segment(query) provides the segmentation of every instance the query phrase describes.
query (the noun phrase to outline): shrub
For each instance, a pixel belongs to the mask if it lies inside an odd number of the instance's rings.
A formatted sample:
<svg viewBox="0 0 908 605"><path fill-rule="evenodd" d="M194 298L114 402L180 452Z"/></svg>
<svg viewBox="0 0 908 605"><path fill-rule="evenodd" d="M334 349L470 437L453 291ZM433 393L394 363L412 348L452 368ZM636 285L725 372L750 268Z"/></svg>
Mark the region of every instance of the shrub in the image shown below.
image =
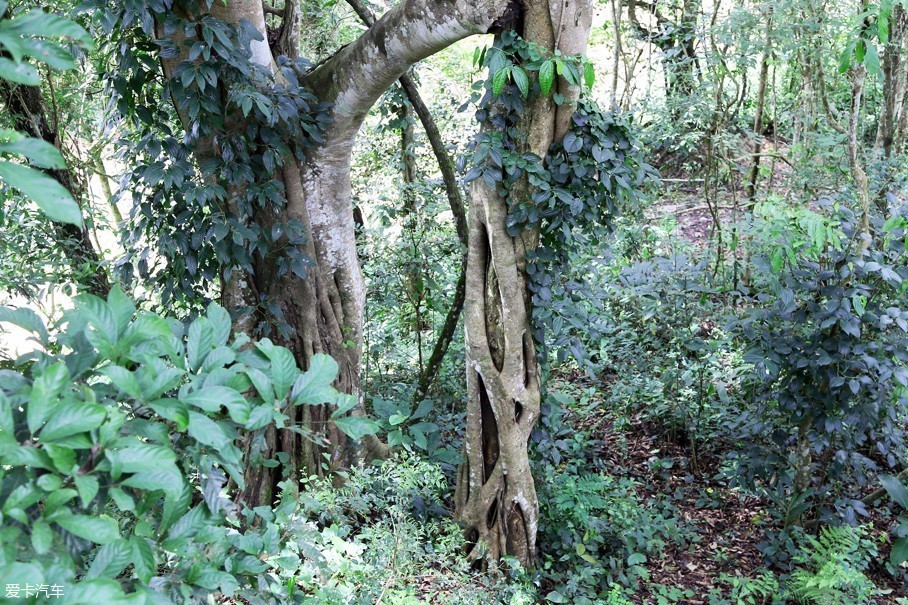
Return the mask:
<svg viewBox="0 0 908 605"><path fill-rule="evenodd" d="M231 321L226 311L214 304L188 327L137 309L118 288L104 301L91 295L78 298L75 309L66 313L54 337L30 310L0 309L0 318L31 330L42 348L17 360L15 370L0 371L0 494L3 503L0 557L0 583L61 585L68 603L161 603L199 600L214 592L227 596L253 586L252 603L277 602L271 594L279 577L270 568L281 565L286 550L316 551L331 535L306 526L295 516L296 487L286 483L279 507L240 511L229 496L244 484L244 459L238 443L253 441L268 428L284 426L286 405L337 403L336 424L355 436L371 428L368 420L343 415L355 401L330 387L338 368L329 356L316 356L305 374L298 369L290 351L264 340L251 347L244 336L230 341Z"/></svg>

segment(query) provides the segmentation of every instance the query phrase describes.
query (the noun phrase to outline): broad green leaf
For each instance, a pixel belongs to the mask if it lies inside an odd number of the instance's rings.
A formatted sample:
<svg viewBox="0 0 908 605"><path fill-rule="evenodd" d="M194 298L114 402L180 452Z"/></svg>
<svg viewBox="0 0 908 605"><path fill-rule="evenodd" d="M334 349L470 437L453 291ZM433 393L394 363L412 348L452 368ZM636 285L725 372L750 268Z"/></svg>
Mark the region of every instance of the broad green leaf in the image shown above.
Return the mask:
<svg viewBox="0 0 908 605"><path fill-rule="evenodd" d="M880 475L880 481L885 489L893 500L897 503L904 509L908 510L908 488L895 476L888 474Z"/></svg>
<svg viewBox="0 0 908 605"><path fill-rule="evenodd" d="M124 511L135 512L135 501L133 497L118 487L114 487L110 489L110 495L120 510Z"/></svg>
<svg viewBox="0 0 908 605"><path fill-rule="evenodd" d="M100 369L99 373L109 378L113 384L121 391L138 401L143 401L143 395L141 387L135 374L124 367L112 364Z"/></svg>
<svg viewBox="0 0 908 605"><path fill-rule="evenodd" d="M41 82L38 70L33 66L27 63L22 62L18 63L8 58L0 57L0 79L6 80L14 83L29 86L40 86Z"/></svg>
<svg viewBox="0 0 908 605"><path fill-rule="evenodd" d="M6 161L0 161L0 180L4 181L10 186L18 190L25 196L37 203L47 216L52 220L82 226L81 210L68 191L53 178L37 170ZM2 76L2 68L0 68L0 76Z"/></svg>
<svg viewBox="0 0 908 605"><path fill-rule="evenodd" d="M86 475L74 474L73 479L78 491L83 508L88 507L90 503L97 496L100 486L98 478L92 475Z"/></svg>
<svg viewBox="0 0 908 605"><path fill-rule="evenodd" d="M899 566L908 560L908 536L904 536L894 541L890 555L890 562L895 566Z"/></svg>
<svg viewBox="0 0 908 605"><path fill-rule="evenodd" d="M243 408L247 407L247 403L241 394L231 388L220 386L212 386L203 388L188 394L181 397L180 401L204 410L208 412L216 413L220 412L222 406L226 406L229 408ZM246 414L248 419L248 410Z"/></svg>
<svg viewBox="0 0 908 605"><path fill-rule="evenodd" d="M144 583L147 584L153 576L157 568L153 552L146 538L134 535L130 537L130 543L132 550L132 559L136 576Z"/></svg>
<svg viewBox="0 0 908 605"><path fill-rule="evenodd" d="M65 160L55 146L43 140L31 137L26 137L10 143L0 143L0 153L7 153L21 155L28 159L30 164L36 166L43 168L58 169L64 169L66 166Z"/></svg>
<svg viewBox="0 0 908 605"><path fill-rule="evenodd" d="M158 470L137 472L122 482L122 486L135 488L149 491L154 491L161 490L169 494L177 494L183 489L184 481L182 476L176 467L171 465L162 467Z"/></svg>
<svg viewBox="0 0 908 605"><path fill-rule="evenodd" d="M45 370L35 381L29 399L29 404L26 411L28 429L34 435L56 409L59 404L58 399L60 393L70 380L70 374L64 362L58 362Z"/></svg>
<svg viewBox="0 0 908 605"><path fill-rule="evenodd" d="M52 515L55 511L78 495L76 490L69 488L65 488L51 493L45 501L44 510L45 517Z"/></svg>
<svg viewBox="0 0 908 605"><path fill-rule="evenodd" d="M595 81L595 68L593 64L589 61L585 61L584 66L584 80L587 88L592 89L594 85Z"/></svg>
<svg viewBox="0 0 908 605"><path fill-rule="evenodd" d="M206 357L215 346L213 331L210 321L204 317L198 317L191 325L188 334L188 338L186 347L189 369L196 371L200 369Z"/></svg>
<svg viewBox="0 0 908 605"><path fill-rule="evenodd" d="M492 88L493 96L497 97L502 91L508 78L509 72L510 71L509 67L504 67L495 73L492 78Z"/></svg>
<svg viewBox="0 0 908 605"><path fill-rule="evenodd" d="M121 539L110 543L106 544L99 549L85 577L89 579L101 577L116 578L132 561L133 549L129 542Z"/></svg>
<svg viewBox="0 0 908 605"><path fill-rule="evenodd" d="M15 309L11 307L0 307L0 322L4 322L11 323L26 330L37 334L40 338L41 343L46 345L48 341L48 333L43 322L40 318L33 310L23 307Z"/></svg>
<svg viewBox="0 0 908 605"><path fill-rule="evenodd" d="M76 297L76 310L83 315L98 337L106 344L115 344L118 339L118 332L116 319L107 302L91 294L83 294ZM96 339L90 338L91 342L97 346Z"/></svg>
<svg viewBox="0 0 908 605"><path fill-rule="evenodd" d="M135 473L143 471L153 471L170 470L171 468L179 474L175 466L177 457L175 452L167 447L144 443L139 443L122 448L105 451L105 456L111 464L111 473L115 480L123 473Z"/></svg>
<svg viewBox="0 0 908 605"><path fill-rule="evenodd" d="M77 536L98 544L108 544L120 539L119 529L115 520L105 515L96 516L78 515L71 515L56 519L56 523L69 532Z"/></svg>
<svg viewBox="0 0 908 605"><path fill-rule="evenodd" d="M118 284L110 292L107 299L107 304L111 311L114 318L118 336L122 335L129 324L132 320L137 308L130 298L128 298Z"/></svg>
<svg viewBox="0 0 908 605"><path fill-rule="evenodd" d="M106 417L106 410L101 406L96 404L80 402L62 403L47 422L40 433L40 440L45 443L55 441L76 434L93 430L101 426Z"/></svg>
<svg viewBox="0 0 908 605"><path fill-rule="evenodd" d="M357 406L358 401L357 397L349 394L342 393L338 393L336 400L336 408L332 414L332 418L338 417L346 413Z"/></svg>
<svg viewBox="0 0 908 605"><path fill-rule="evenodd" d="M553 61L547 61L540 66L539 75L539 80L542 96L547 97L552 88L555 77L555 66Z"/></svg>
<svg viewBox="0 0 908 605"><path fill-rule="evenodd" d="M51 548L53 541L53 531L50 526L46 521L39 519L32 524L31 531L31 541L36 553L41 554L46 554Z"/></svg>
<svg viewBox="0 0 908 605"><path fill-rule="evenodd" d="M292 391L292 401L296 404L304 403L311 405L319 405L332 402L336 397L336 391L331 385L337 376L339 367L336 361L328 355L316 354L311 360L309 369L297 378Z"/></svg>
<svg viewBox="0 0 908 605"><path fill-rule="evenodd" d="M75 22L64 17L38 9L34 9L11 20L4 22L0 26L0 31L13 33L24 36L40 36L46 38L70 38L78 42L88 49L93 48L93 41L91 35L83 28Z"/></svg>
<svg viewBox="0 0 908 605"><path fill-rule="evenodd" d="M514 66L512 69L511 74L515 83L525 99L529 96L529 79L525 70L519 66Z"/></svg>
<svg viewBox="0 0 908 605"><path fill-rule="evenodd" d="M29 467L40 468L48 470L53 470L53 465L52 461L47 453L39 448L15 445L8 445L0 447L0 464L18 467Z"/></svg>
<svg viewBox="0 0 908 605"><path fill-rule="evenodd" d="M377 424L372 420L355 416L348 416L341 418L337 418L333 420L334 424L345 434L354 440L358 440L365 436L377 433L379 428Z"/></svg>
<svg viewBox="0 0 908 605"><path fill-rule="evenodd" d="M226 448L232 445L232 441L218 424L206 416L195 412L190 411L188 431L191 436L201 443L219 449Z"/></svg>
<svg viewBox="0 0 908 605"><path fill-rule="evenodd" d="M271 379L276 398L280 400L285 398L288 394L291 387L299 374L299 371L292 353L287 349L283 347L275 347L272 351L270 356L271 362Z"/></svg>
<svg viewBox="0 0 908 605"><path fill-rule="evenodd" d="M207 316L211 326L214 344L217 346L222 346L227 344L232 330L232 321L228 312L222 307L215 303L211 303L207 309Z"/></svg>

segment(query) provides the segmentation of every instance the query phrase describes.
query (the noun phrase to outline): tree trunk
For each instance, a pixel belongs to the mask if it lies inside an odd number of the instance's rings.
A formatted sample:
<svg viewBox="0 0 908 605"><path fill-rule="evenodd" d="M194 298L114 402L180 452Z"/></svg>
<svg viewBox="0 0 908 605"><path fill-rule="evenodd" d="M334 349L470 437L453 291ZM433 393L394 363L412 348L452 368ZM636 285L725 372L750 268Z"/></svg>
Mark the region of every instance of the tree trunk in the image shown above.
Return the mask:
<svg viewBox="0 0 908 605"><path fill-rule="evenodd" d="M464 528L469 548L468 559L479 563L484 556L493 562L506 555L516 557L522 566L531 567L535 558L538 505L528 454L528 439L540 413L540 379L535 348L531 333L531 310L525 254L537 246L538 230L530 230L512 238L504 227L509 205L483 178L474 182L471 190L469 252L467 267L465 316L467 383L467 428L464 447L465 462L459 467L455 498L458 519ZM569 0L565 3L536 0L526 3L523 38L548 50L559 50L566 56L584 53L593 13L588 0ZM559 107L548 98L537 97L529 100L518 129L526 137L521 152L531 152L543 158L551 144L563 137L569 125L577 92L560 79L558 88L569 100ZM524 186L517 195L530 195L529 187Z"/></svg>
<svg viewBox="0 0 908 605"><path fill-rule="evenodd" d="M770 59L772 52L771 48L772 40L772 7L768 10L764 47L759 76L753 132L754 140L754 152L752 156L752 162L747 181L745 196L749 203L753 203L756 193L762 149L763 131L763 119Z"/></svg>
<svg viewBox="0 0 908 605"><path fill-rule="evenodd" d="M908 12L897 4L892 7L890 22L890 38L886 45L881 64L883 76L883 100L875 142L875 149L887 158L891 155L897 128L901 115L906 110L902 104L908 85L908 73L904 57L905 45L908 40Z"/></svg>
<svg viewBox="0 0 908 605"><path fill-rule="evenodd" d="M413 64L467 36L487 32L507 8L506 0L456 0L444 4L423 0L404 0L386 13L368 31L308 74L303 82L320 100L331 104L331 123L320 146L308 149L303 163L287 157L280 176L285 188L286 206L280 211L261 212L251 218L265 227L295 219L304 225L308 236L300 250L313 262L305 280L290 273L280 276L265 258L259 261L252 276L236 270L224 272L222 302L233 313L236 330L254 333L260 319L250 311L263 297L276 303L290 332L282 342L291 349L304 369L315 353L331 354L341 368L335 387L359 398L361 411L360 366L365 295L362 273L357 255L350 180L351 153L357 133L372 104ZM269 503L283 474L293 477L303 468L319 473L327 452L330 468L343 468L359 453L329 421L330 410L325 407L302 406L289 421L323 437L318 444L290 430L266 432L257 443L249 444L251 458L272 458L286 453L284 468L248 467L242 502L251 506ZM295 10L282 9L294 23L284 23L274 48L269 47L262 2L254 0L217 1L210 11L230 24L248 20L265 38L251 43L251 60L274 71L276 48L294 54L296 34L286 27L296 27ZM382 457L388 450L375 436L363 438L364 458ZM201 141L198 153L210 152L210 142ZM186 56L165 61L173 66Z"/></svg>

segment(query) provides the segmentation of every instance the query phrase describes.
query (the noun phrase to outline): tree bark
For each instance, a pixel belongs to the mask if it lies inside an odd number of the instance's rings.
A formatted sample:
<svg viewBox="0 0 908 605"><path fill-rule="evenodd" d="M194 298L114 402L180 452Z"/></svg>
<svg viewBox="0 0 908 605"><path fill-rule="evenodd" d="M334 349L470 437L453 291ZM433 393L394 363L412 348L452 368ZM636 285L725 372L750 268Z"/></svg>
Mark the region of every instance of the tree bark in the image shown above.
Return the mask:
<svg viewBox="0 0 908 605"><path fill-rule="evenodd" d="M886 45L881 63L881 70L883 74L883 99L875 142L875 149L888 159L892 153L896 130L901 116L905 111L902 101L905 97L908 80L908 72L903 54L906 50L905 46L908 41L908 12L897 4L892 7L890 22L890 38Z"/></svg>
<svg viewBox="0 0 908 605"><path fill-rule="evenodd" d="M754 140L754 151L752 155L751 167L749 172L745 194L746 198L750 204L756 195L757 182L759 175L759 169L762 152L763 130L763 119L770 59L772 52L771 48L772 42L772 23L773 15L771 6L768 11L763 55L759 75L753 132Z"/></svg>
<svg viewBox="0 0 908 605"><path fill-rule="evenodd" d="M288 157L279 174L285 185L286 208L250 218L265 225L297 219L305 226L308 237L301 250L313 263L305 280L288 273L280 277L263 258L251 276L235 270L223 280L222 302L234 314L236 330L254 330L258 319L245 311L262 297L275 301L291 331L285 342L304 369L315 353L331 354L341 368L335 387L359 398L361 411L360 367L362 351L362 332L365 291L356 249L350 177L351 154L357 132L373 103L414 63L467 36L486 32L507 9L507 0L455 0L444 4L423 0L404 0L379 19L367 32L309 73L302 82L322 100L331 104L332 123L324 136L324 144L309 149L302 164ZM374 435L363 439L364 454L346 442L345 437L329 422L330 410L323 406L303 406L290 422L323 437L318 444L290 430L267 432L257 443L248 445L258 457L271 458L282 452L288 455L287 469L249 466L242 501L251 506L271 502L282 473L293 477L303 468L319 473L327 453L329 469L342 468L361 454L368 459L387 455L387 448ZM279 42L270 47L261 0L218 0L210 11L230 24L246 20L258 29L266 40L252 42L251 60L276 72L274 54ZM294 40L293 32L281 32L278 40ZM206 153L206 141L200 141L200 153Z"/></svg>
<svg viewBox="0 0 908 605"><path fill-rule="evenodd" d="M470 213L470 244L466 280L465 328L467 344L467 428L464 447L465 462L459 467L455 498L458 519L466 533L469 560L494 562L506 555L515 557L525 568L534 565L538 519L538 503L528 455L528 439L540 413L540 383L535 346L531 334L531 308L525 255L538 244L538 230L528 230L514 238L508 234L505 224L509 206L496 190L480 178L472 185ZM584 52L592 18L592 8L587 0L569 0L565 3L536 0L526 3L523 38L551 51L558 49L566 56L578 55ZM551 144L563 137L569 126L577 91L569 89L565 81L559 79L558 88L569 100L558 107L549 98L537 97L529 101L518 128L525 137L520 150L544 157ZM518 195L530 195L529 187L518 184Z"/></svg>

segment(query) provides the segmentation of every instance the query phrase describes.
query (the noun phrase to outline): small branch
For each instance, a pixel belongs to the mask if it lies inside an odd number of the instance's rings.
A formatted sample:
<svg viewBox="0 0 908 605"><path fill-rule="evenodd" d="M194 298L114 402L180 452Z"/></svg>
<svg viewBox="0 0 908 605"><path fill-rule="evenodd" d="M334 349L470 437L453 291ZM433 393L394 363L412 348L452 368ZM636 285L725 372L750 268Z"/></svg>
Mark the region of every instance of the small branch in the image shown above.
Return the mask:
<svg viewBox="0 0 908 605"><path fill-rule="evenodd" d="M862 499L861 502L866 505L872 504L887 494L885 488L881 487ZM908 467L899 473L896 478L901 481L908 479Z"/></svg>

